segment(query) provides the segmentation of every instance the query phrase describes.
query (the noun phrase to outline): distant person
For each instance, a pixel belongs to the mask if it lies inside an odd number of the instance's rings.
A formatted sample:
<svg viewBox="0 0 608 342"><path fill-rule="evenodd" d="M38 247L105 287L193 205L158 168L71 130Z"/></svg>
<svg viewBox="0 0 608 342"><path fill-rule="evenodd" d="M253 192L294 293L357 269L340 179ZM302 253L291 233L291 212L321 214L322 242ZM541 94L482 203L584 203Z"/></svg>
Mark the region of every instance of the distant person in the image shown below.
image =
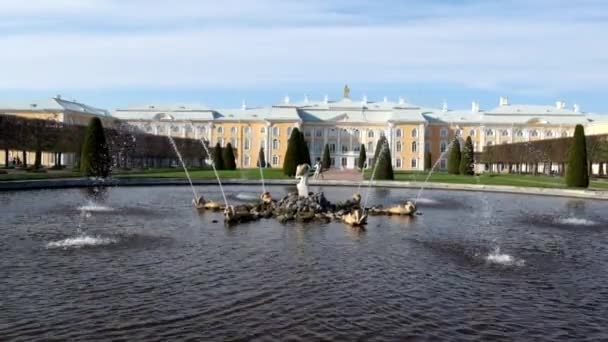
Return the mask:
<svg viewBox="0 0 608 342"><path fill-rule="evenodd" d="M313 178L314 179L319 179L319 177L322 179L324 179L323 172L323 166L319 157L318 159L317 157L316 162L314 168L315 166L315 172Z"/></svg>

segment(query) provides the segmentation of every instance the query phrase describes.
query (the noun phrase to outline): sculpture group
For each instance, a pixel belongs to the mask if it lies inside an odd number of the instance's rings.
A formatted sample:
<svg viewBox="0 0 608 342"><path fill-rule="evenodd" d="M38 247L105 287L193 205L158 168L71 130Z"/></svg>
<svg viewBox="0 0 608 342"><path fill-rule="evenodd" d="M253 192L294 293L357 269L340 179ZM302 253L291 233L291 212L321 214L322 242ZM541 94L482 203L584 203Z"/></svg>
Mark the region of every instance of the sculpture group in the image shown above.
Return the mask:
<svg viewBox="0 0 608 342"><path fill-rule="evenodd" d="M258 220L264 218L274 218L283 223L290 221L306 222L315 221L328 222L334 220L343 222L349 226L363 228L367 223L368 215L413 215L416 211L415 202L407 201L402 204L384 208L380 206L374 206L366 209L361 202L361 195L356 193L348 200L334 204L327 200L322 192L314 193L309 192L308 180L311 167L307 164L302 164L297 167L295 177L298 181L296 193L291 193L277 201L273 199L269 192L263 192L260 196L259 200L253 203L223 206L219 203L214 201L206 201L202 196L195 199L193 203L197 209L216 211L223 210L225 223L232 224Z"/></svg>

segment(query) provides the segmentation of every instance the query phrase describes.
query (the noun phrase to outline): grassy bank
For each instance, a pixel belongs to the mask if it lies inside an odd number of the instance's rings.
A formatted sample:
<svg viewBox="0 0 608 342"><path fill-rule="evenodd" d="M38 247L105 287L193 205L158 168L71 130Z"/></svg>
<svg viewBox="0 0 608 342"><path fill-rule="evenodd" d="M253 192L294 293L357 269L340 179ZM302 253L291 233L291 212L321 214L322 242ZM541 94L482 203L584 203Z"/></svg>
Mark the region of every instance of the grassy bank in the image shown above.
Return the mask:
<svg viewBox="0 0 608 342"><path fill-rule="evenodd" d="M438 183L463 184L496 185L527 187L552 188L566 188L565 181L563 177L540 175L536 176L530 175L506 174L483 174L479 176L474 176L454 175L443 172L435 172L429 177L429 182ZM401 181L423 182L428 175L428 172L395 172L395 180ZM590 188L601 189L608 189L608 182L604 180L597 181L591 181ZM366 180L370 175L366 173Z"/></svg>

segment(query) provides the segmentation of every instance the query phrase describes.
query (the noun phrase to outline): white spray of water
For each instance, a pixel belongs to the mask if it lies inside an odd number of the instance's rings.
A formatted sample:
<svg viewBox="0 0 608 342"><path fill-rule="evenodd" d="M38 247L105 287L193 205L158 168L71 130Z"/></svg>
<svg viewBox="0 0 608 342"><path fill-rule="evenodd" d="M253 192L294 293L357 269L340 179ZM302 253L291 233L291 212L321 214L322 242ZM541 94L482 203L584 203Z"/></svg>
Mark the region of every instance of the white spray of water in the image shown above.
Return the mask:
<svg viewBox="0 0 608 342"><path fill-rule="evenodd" d="M72 248L80 248L92 246L99 246L113 244L119 241L117 239L100 237L101 236L93 236L81 235L76 237L63 239L63 240L49 242L46 246L48 249L59 248L67 249Z"/></svg>
<svg viewBox="0 0 608 342"><path fill-rule="evenodd" d="M523 266L525 263L525 261L521 259L517 259L510 255L509 254L501 253L500 248L496 247L492 252L488 254L485 258L487 262L499 264L509 266Z"/></svg>
<svg viewBox="0 0 608 342"><path fill-rule="evenodd" d="M374 166L372 170L372 173L370 178L368 187L366 191L364 202L363 201L364 206L362 207L366 208L370 191L374 180L377 168L384 155L384 149L389 147L387 142L385 142L378 153L378 160L374 160ZM361 184L360 182L359 187L360 189ZM359 188L358 191L359 193Z"/></svg>
<svg viewBox="0 0 608 342"><path fill-rule="evenodd" d="M566 225L587 226L592 226L597 225L597 222L590 220L582 218L572 217L569 217L565 218L558 218L556 221L557 223Z"/></svg>
<svg viewBox="0 0 608 342"><path fill-rule="evenodd" d="M90 200L87 204L79 207L78 208L79 211L92 212L109 212L114 210L113 208L99 204L96 203Z"/></svg>
<svg viewBox="0 0 608 342"><path fill-rule="evenodd" d="M167 136L171 142L172 146L176 153L179 159L184 171L186 175L193 193L195 201L196 199L197 201L199 197L194 186L193 185L192 181L186 166L174 140L169 133Z"/></svg>
<svg viewBox="0 0 608 342"><path fill-rule="evenodd" d="M211 165L213 170L220 188L226 208L229 207L228 201L224 191L223 188L219 175L215 166L214 162L212 160ZM205 150L208 157L211 157L211 155L207 146L207 145L203 139L200 140L200 141L202 145Z"/></svg>
<svg viewBox="0 0 608 342"><path fill-rule="evenodd" d="M419 190L415 200L414 203L417 204L420 198L428 181L432 175L434 171L439 164L440 162L448 152L450 150L452 143L453 145L453 140L446 148L446 149L439 157L427 175L424 181Z"/></svg>

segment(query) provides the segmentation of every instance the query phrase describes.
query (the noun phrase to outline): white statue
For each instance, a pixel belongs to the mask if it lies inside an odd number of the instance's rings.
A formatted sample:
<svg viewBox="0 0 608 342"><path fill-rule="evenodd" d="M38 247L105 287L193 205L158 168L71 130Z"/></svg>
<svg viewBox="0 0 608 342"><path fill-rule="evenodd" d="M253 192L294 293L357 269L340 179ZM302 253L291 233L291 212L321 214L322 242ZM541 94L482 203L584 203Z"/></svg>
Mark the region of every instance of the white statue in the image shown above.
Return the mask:
<svg viewBox="0 0 608 342"><path fill-rule="evenodd" d="M307 198L309 196L308 183L309 171L311 167L307 164L302 164L297 166L295 178L300 180L297 186L298 192L298 196Z"/></svg>

